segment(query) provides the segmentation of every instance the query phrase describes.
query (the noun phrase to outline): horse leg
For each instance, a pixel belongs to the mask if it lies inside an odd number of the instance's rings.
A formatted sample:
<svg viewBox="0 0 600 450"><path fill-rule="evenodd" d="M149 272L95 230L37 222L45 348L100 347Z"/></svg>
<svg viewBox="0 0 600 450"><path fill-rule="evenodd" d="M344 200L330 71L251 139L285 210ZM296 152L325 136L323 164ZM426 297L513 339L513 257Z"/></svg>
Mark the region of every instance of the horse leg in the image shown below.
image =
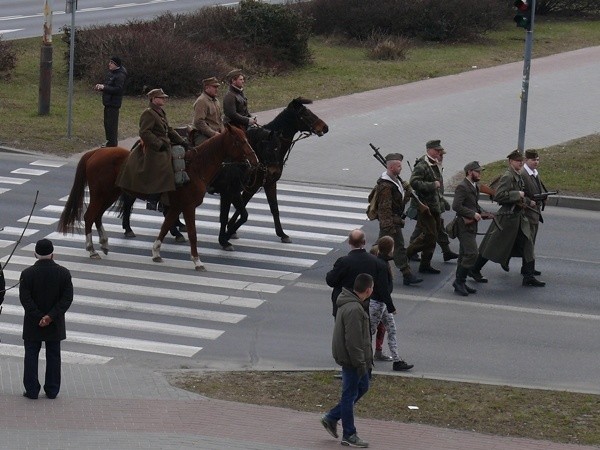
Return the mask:
<svg viewBox="0 0 600 450"><path fill-rule="evenodd" d="M284 233L281 225L277 197L276 183L271 183L265 187L265 194L268 201L271 213L273 217L276 234L280 238L282 243L290 243L292 242L290 237Z"/></svg>
<svg viewBox="0 0 600 450"><path fill-rule="evenodd" d="M228 218L230 209L231 201L231 195L223 193L221 193L220 202L220 228L218 240L223 249L227 251L232 251L235 249L229 241L230 234L228 231Z"/></svg>
<svg viewBox="0 0 600 450"><path fill-rule="evenodd" d="M173 223L170 228L169 231L172 236L175 237L176 242L181 243L186 241L185 237L182 234L178 228L178 224L179 220L177 216L177 219ZM166 217L168 213L169 209L169 206L163 205L163 216Z"/></svg>
<svg viewBox="0 0 600 450"><path fill-rule="evenodd" d="M153 244L152 251L152 260L155 262L164 262L160 254L160 249L163 241L172 224L175 222L175 218L178 216L179 212L174 208L170 208L167 213L164 220L162 225L158 236Z"/></svg>
<svg viewBox="0 0 600 450"><path fill-rule="evenodd" d="M195 208L192 203L191 205L186 206L183 212L184 219L187 230L190 245L191 259L194 264L196 271L206 271L206 269L199 257L197 247L197 235L195 221Z"/></svg>
<svg viewBox="0 0 600 450"><path fill-rule="evenodd" d="M96 226L99 236L99 240L101 248L101 249L105 255L107 255L109 251L108 242L108 236L105 231L102 225L101 218L96 221Z"/></svg>
<svg viewBox="0 0 600 450"><path fill-rule="evenodd" d="M237 215L239 215L239 219L236 221L228 224L228 233L231 235L236 234L237 230L248 220L248 213L246 208L246 204L243 200L241 194L232 197L232 202L235 208Z"/></svg>
<svg viewBox="0 0 600 450"><path fill-rule="evenodd" d="M90 258L95 259L101 259L100 255L96 251L93 244L92 229L92 224L97 223L97 219L99 211L93 198L91 198L90 203L84 215L85 228L86 244L86 249L89 253Z"/></svg>
<svg viewBox="0 0 600 450"><path fill-rule="evenodd" d="M127 238L135 238L136 236L131 228L130 223L130 218L132 211L133 205L135 201L135 197L125 194L122 194L123 198L122 227L125 230L123 235Z"/></svg>

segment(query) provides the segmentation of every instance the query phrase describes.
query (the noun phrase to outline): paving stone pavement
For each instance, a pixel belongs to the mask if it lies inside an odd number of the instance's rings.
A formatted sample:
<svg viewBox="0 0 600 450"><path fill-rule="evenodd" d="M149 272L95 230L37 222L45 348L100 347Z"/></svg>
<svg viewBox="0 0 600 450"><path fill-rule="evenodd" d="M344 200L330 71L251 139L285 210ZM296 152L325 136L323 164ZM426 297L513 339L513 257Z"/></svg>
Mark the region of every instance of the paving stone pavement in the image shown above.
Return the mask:
<svg viewBox="0 0 600 450"><path fill-rule="evenodd" d="M319 422L319 414L209 399L171 386L165 374L142 368L127 366L63 364L62 391L56 400L41 397L35 401L22 397L22 359L9 356L0 361L0 449L233 449L338 449L340 444L325 432ZM370 442L371 448L425 450L585 450L599 447L568 445L535 440L500 437L414 424L407 424L357 418L357 427L362 438ZM485 74L483 84L500 81L508 66L448 78L448 83L457 82L469 87L469 76L478 81ZM343 106L343 98L322 102L321 110L329 105L333 113ZM557 56L555 68L565 61L574 68L574 53ZM599 48L576 52L582 62L589 61L590 53L597 54ZM417 89L424 100L429 100L435 92ZM447 90L448 85L440 79L433 82ZM120 143L127 148L133 138ZM376 98L373 92L359 95ZM570 129L571 134L589 132ZM382 94L390 100L389 89ZM355 106L355 98L345 102ZM597 131L597 120L590 129ZM543 63L552 64L552 60L544 59Z"/></svg>

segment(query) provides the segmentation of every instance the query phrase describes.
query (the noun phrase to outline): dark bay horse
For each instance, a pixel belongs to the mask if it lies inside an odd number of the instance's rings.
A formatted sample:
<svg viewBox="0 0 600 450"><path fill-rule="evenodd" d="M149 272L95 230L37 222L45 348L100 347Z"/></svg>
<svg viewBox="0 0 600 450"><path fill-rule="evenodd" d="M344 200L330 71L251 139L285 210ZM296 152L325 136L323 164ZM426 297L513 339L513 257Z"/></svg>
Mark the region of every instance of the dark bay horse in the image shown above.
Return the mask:
<svg viewBox="0 0 600 450"><path fill-rule="evenodd" d="M236 233L242 224L246 222L248 216L245 207L258 190L263 186L273 218L276 234L284 243L290 243L291 239L283 230L280 220L277 197L277 182L280 178L289 153L296 141L314 134L320 137L328 132L328 125L304 105L311 104L312 100L299 97L290 102L286 108L267 124L263 128L275 133L278 137L278 148L274 154L274 158L264 159L269 152L263 153L258 166L247 168L241 182L234 183L225 174L218 179L229 179L229 181L216 186L216 190L221 193L221 230L219 242L225 250L234 250L229 240L237 237ZM263 135L257 133L256 138L271 145L275 142L272 137L268 139ZM232 217L228 220L228 213L232 203L236 209ZM261 146L259 141L252 145L253 135L249 134L251 145ZM298 139L293 139L298 132L302 133Z"/></svg>
<svg viewBox="0 0 600 450"><path fill-rule="evenodd" d="M199 146L186 152L186 169L191 181L178 189L168 193L170 208L152 248L153 261L161 263L160 248L166 234L179 215L183 213L187 229L191 251L191 258L197 271L206 270L198 257L195 218L195 208L203 202L207 187L221 169L226 158L235 161L247 161L252 165L258 164L258 160L243 131L235 127L227 126L224 132L206 141ZM102 224L102 215L119 197L122 189L115 184L119 173L130 153L127 149L115 147L92 150L83 155L77 167L74 183L58 224L58 231L65 234L72 233L81 222L83 207L85 185L89 186L90 201L84 215L86 243L86 248L92 258L100 258L92 243L92 224L95 223L100 238L101 250L108 255L108 239ZM146 198L147 195L131 192L127 193L139 198Z"/></svg>

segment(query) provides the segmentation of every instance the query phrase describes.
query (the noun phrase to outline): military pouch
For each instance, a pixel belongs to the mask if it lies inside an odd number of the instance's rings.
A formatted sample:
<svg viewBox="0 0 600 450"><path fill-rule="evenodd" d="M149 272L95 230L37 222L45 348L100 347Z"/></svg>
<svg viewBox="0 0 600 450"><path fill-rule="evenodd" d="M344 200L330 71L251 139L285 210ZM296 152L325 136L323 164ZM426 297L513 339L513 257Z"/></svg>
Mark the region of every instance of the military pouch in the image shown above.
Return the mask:
<svg viewBox="0 0 600 450"><path fill-rule="evenodd" d="M460 217L456 216L445 226L446 232L447 234L450 239L454 239L457 237L458 233L458 222L459 218Z"/></svg>
<svg viewBox="0 0 600 450"><path fill-rule="evenodd" d="M180 186L190 182L190 179L188 175L185 171L185 150L183 146L177 145L171 146L171 154L173 167L175 178L175 185Z"/></svg>

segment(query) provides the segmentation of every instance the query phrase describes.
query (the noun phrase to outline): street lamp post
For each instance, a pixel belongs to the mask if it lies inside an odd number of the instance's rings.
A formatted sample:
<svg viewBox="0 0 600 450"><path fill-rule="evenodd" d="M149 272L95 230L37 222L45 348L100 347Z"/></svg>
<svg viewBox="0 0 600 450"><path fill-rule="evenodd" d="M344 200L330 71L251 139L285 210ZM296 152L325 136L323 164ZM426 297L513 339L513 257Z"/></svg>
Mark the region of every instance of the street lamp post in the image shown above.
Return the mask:
<svg viewBox="0 0 600 450"><path fill-rule="evenodd" d="M533 40L533 35L536 0L530 0L527 2L516 0L515 5L520 10L524 10L519 5L524 5L526 13L515 16L515 20L518 26L526 29L523 73L522 81L520 114L518 138L518 143L517 147L520 152L524 152L528 99L531 59Z"/></svg>
<svg viewBox="0 0 600 450"><path fill-rule="evenodd" d="M44 1L44 15L43 34L40 58L40 79L39 86L38 109L38 115L48 115L50 111L51 83L52 75L52 58L53 54L52 39L52 11L47 0Z"/></svg>
<svg viewBox="0 0 600 450"><path fill-rule="evenodd" d="M67 138L71 140L72 132L72 114L73 92L74 61L75 45L75 14L77 7L77 0L66 0L66 13L71 13L70 42L69 65L68 92L67 119Z"/></svg>

